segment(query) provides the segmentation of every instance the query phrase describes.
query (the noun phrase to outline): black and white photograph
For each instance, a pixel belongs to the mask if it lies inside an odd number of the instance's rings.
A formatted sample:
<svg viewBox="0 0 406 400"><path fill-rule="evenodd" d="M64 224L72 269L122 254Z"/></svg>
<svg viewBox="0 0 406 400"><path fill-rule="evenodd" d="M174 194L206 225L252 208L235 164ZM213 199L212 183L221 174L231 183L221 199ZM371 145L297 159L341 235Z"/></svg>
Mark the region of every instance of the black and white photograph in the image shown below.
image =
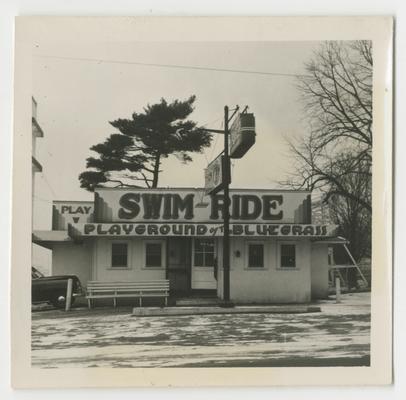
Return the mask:
<svg viewBox="0 0 406 400"><path fill-rule="evenodd" d="M375 120L377 110L382 112L384 98L376 99L377 75L376 61L382 54L371 36L299 38L261 38L245 40L139 39L106 40L106 33L98 40L33 40L30 52L31 94L23 99L25 110L30 104L31 152L31 199L31 264L24 266L24 281L31 283L29 357L31 370L166 369L225 370L277 368L287 371L306 367L366 371L372 367L372 300L379 290L389 308L390 296L382 288L390 285L390 266L385 255L376 273L376 253L391 246L384 236L378 249L372 235L389 227L377 226L375 201L387 187L377 190L377 179L388 179L390 172L374 163L391 153L376 144L391 140L390 132ZM92 20L103 29L103 20ZM381 286L373 287L378 278Z"/></svg>

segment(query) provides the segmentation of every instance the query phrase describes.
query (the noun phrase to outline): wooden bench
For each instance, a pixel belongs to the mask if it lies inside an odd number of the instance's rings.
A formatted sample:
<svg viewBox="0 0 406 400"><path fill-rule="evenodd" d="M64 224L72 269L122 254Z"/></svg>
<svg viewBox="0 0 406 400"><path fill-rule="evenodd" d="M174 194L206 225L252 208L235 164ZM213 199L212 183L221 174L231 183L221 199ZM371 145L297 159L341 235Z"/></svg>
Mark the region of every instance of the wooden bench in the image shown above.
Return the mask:
<svg viewBox="0 0 406 400"><path fill-rule="evenodd" d="M151 297L165 297L165 306L167 306L167 301L169 294L169 280L148 280L150 281L126 282L111 282L91 281L87 283L86 297L88 301L89 310L92 306L92 300L96 299L111 298L113 299L114 308L116 307L118 298L139 298L139 306L142 307L142 298Z"/></svg>

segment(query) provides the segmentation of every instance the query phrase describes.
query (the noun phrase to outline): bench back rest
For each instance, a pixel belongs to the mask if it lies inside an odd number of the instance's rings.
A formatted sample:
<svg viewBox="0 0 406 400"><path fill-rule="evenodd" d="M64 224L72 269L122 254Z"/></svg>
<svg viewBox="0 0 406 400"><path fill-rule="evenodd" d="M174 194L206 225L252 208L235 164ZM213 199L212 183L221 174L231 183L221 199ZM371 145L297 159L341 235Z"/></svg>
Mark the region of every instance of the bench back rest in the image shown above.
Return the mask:
<svg viewBox="0 0 406 400"><path fill-rule="evenodd" d="M147 291L162 290L169 290L169 280L150 280L148 281L126 282L111 282L91 281L87 283L87 292L93 292L120 291L143 290Z"/></svg>

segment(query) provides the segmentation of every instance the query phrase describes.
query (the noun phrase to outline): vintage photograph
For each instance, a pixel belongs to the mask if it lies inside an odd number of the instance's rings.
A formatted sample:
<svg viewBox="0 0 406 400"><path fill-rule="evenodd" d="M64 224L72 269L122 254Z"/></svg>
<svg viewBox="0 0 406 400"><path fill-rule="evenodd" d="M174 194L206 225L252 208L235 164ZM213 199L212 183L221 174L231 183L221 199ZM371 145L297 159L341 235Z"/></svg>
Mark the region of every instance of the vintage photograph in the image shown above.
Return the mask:
<svg viewBox="0 0 406 400"><path fill-rule="evenodd" d="M180 368L192 378L189 384L227 384L234 372L247 371L240 384L248 383L252 372L260 384L284 383L288 372L313 370L334 372L334 366L353 383L368 381L382 367L381 383L388 381L390 360L390 240L390 208L382 208L383 199L391 199L388 185L391 135L381 117L391 109L384 93L383 77L388 70L386 42L379 39L392 31L390 21L361 19L347 24L367 33L350 35L312 34L303 35L266 34L268 24L257 36L190 37L183 39L170 27L181 26L186 32L192 19L156 19L134 20L129 19L23 19L17 32L17 99L24 104L24 113L17 114L16 147L21 140L19 127L31 125L31 138L24 134L31 145L32 174L24 186L16 174L14 191L31 197L32 213L13 216L30 229L31 264L15 272L14 284L30 285L24 337L20 351L29 356L24 367L31 379L44 382L45 373L58 374L70 370L72 384L104 386L131 384L176 384L175 370ZM230 19L230 29L253 26L254 19ZM106 381L101 374L113 369L128 374L119 381L113 371ZM196 21L198 29L216 25L214 19ZM290 25L309 22L305 19L274 19ZM143 370L145 380L130 380L136 370ZM88 371L89 382L84 383L79 371ZM322 26L326 30L325 19L318 19L313 27ZM279 374L271 378L263 374L272 370Z"/></svg>
<svg viewBox="0 0 406 400"><path fill-rule="evenodd" d="M373 125L372 108L372 41L354 41L219 43L125 43L118 45L51 47L39 45L33 54L32 140L33 208L32 311L32 365L39 368L82 367L155 367L370 366L371 197Z"/></svg>

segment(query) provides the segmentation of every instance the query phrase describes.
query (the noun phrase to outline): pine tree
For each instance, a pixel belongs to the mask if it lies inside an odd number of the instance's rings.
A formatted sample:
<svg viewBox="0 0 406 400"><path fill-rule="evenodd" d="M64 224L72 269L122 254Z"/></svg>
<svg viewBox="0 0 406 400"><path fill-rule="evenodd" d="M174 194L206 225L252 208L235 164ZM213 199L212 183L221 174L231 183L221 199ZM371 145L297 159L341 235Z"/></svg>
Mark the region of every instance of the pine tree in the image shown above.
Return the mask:
<svg viewBox="0 0 406 400"><path fill-rule="evenodd" d="M102 143L94 145L90 149L98 154L98 157L88 157L86 165L88 169L79 175L80 185L91 192L98 186L121 187L136 187L145 186L152 189L157 187L162 160L172 155L176 156L181 162L186 163L192 160L189 152L200 152L211 144L211 134L197 126L196 122L187 119L194 109L195 95L183 101L175 100L169 104L163 97L159 103L146 106L142 113L133 113L132 119L118 119L109 123L120 132L114 133Z"/></svg>

